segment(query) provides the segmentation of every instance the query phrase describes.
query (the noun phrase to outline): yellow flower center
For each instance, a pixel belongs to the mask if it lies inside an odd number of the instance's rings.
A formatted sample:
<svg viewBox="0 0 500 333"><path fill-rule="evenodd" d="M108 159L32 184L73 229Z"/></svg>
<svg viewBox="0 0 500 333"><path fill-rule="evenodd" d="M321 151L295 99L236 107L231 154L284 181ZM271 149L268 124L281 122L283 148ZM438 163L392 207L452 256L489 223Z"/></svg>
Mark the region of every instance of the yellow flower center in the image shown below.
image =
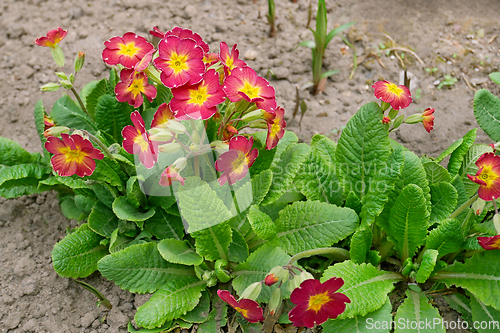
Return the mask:
<svg viewBox="0 0 500 333"><path fill-rule="evenodd" d="M227 57L226 62L226 66L230 69L232 70L234 65L233 59L231 57Z"/></svg>
<svg viewBox="0 0 500 333"><path fill-rule="evenodd" d="M274 136L280 131L281 127L279 123L279 119L275 119L273 124L271 128L271 133L269 133L273 136Z"/></svg>
<svg viewBox="0 0 500 333"><path fill-rule="evenodd" d="M125 55L131 57L135 55L139 50L139 48L135 46L136 45L132 42L125 44L120 44L120 49L118 53L118 54L123 55Z"/></svg>
<svg viewBox="0 0 500 333"><path fill-rule="evenodd" d="M59 150L65 155L66 163L76 162L78 164L82 164L85 157L88 155L80 150L74 150L69 147L66 147Z"/></svg>
<svg viewBox="0 0 500 333"><path fill-rule="evenodd" d="M251 85L247 82L245 82L244 86L240 91L244 93L251 99L259 97L260 88Z"/></svg>
<svg viewBox="0 0 500 333"><path fill-rule="evenodd" d="M391 83L387 84L387 89L392 93L398 96L398 97L405 92L404 91L404 90L400 88L395 84L394 83Z"/></svg>
<svg viewBox="0 0 500 333"><path fill-rule="evenodd" d="M499 175L494 172L493 173L492 166L490 165L483 165L483 168L478 178L482 180L486 183L486 187L489 188L492 186L499 176Z"/></svg>
<svg viewBox="0 0 500 333"><path fill-rule="evenodd" d="M330 299L328 295L328 292L324 292L324 293L311 296L310 295L308 310L312 310L316 312L316 313L320 310L322 306L330 301Z"/></svg>
<svg viewBox="0 0 500 333"><path fill-rule="evenodd" d="M169 66L174 70L175 74L188 69L188 67L186 63L187 61L187 55L185 55L181 56L176 53L173 53L169 62Z"/></svg>
<svg viewBox="0 0 500 333"><path fill-rule="evenodd" d="M142 152L144 152L148 150L149 144L144 138L143 135L142 136L138 130L138 135L134 140L134 145L139 145L140 148Z"/></svg>
<svg viewBox="0 0 500 333"><path fill-rule="evenodd" d="M234 160L232 164L232 168L233 172L238 173L238 174L242 173L245 167L248 166L248 162L246 156L243 152L239 151L238 152L238 157Z"/></svg>
<svg viewBox="0 0 500 333"><path fill-rule="evenodd" d="M238 307L235 307L235 310L242 314L245 317L247 317L248 310Z"/></svg>
<svg viewBox="0 0 500 333"><path fill-rule="evenodd" d="M130 86L128 88L129 91L133 93L134 97L135 97L142 92L144 92L144 88L143 83L141 79L134 79Z"/></svg>
<svg viewBox="0 0 500 333"><path fill-rule="evenodd" d="M496 239L495 242L490 246L496 247L494 248L500 249L500 238Z"/></svg>
<svg viewBox="0 0 500 333"><path fill-rule="evenodd" d="M200 85L197 90L190 90L190 98L188 102L188 103L192 104L196 104L200 106L202 106L207 100L208 99L207 86L203 85Z"/></svg>

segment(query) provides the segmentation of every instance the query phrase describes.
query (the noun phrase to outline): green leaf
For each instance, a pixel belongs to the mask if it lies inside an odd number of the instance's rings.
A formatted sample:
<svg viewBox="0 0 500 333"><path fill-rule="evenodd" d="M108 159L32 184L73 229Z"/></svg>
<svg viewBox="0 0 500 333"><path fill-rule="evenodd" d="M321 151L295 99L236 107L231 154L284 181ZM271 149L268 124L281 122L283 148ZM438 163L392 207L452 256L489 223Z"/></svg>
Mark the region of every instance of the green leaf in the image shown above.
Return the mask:
<svg viewBox="0 0 500 333"><path fill-rule="evenodd" d="M459 147L454 150L450 157L447 168L451 176L457 175L462 165L462 162L465 156L474 142L476 138L477 127L467 133L463 138L463 141Z"/></svg>
<svg viewBox="0 0 500 333"><path fill-rule="evenodd" d="M177 195L179 208L183 217L189 225L188 231L189 233L200 230L206 229L226 221L232 217L229 211L213 189L208 184L197 177L187 177L184 186L179 187Z"/></svg>
<svg viewBox="0 0 500 333"><path fill-rule="evenodd" d="M110 238L113 232L118 226L118 219L114 212L107 206L100 202L96 202L88 218L88 225L92 230L100 235L105 237Z"/></svg>
<svg viewBox="0 0 500 333"><path fill-rule="evenodd" d="M459 138L461 139L456 140L453 144L444 151L434 160L436 163L440 163L445 158L451 154L462 144L463 140L463 138Z"/></svg>
<svg viewBox="0 0 500 333"><path fill-rule="evenodd" d="M95 119L98 129L110 135L117 142L121 144L123 140L121 132L126 125L131 125L130 115L134 109L127 103L119 103L114 95L105 94L99 97L95 109Z"/></svg>
<svg viewBox="0 0 500 333"><path fill-rule="evenodd" d="M23 164L38 164L42 165L45 164L41 162L41 154L37 153L32 154L27 151L21 147L21 145L14 141L0 136L0 166L13 166Z"/></svg>
<svg viewBox="0 0 500 333"><path fill-rule="evenodd" d="M220 328L225 326L227 323L227 316L228 308L227 303L223 302L220 298L215 301L212 301L213 305L213 309L210 313L208 319L203 323L198 326L197 333L219 333L221 332Z"/></svg>
<svg viewBox="0 0 500 333"><path fill-rule="evenodd" d="M201 291L206 288L206 281L200 281L195 277L186 277L182 279L169 280L144 304L138 308L134 319L138 325L150 329L161 326L167 321L175 319L194 309L197 305L201 297Z"/></svg>
<svg viewBox="0 0 500 333"><path fill-rule="evenodd" d="M366 261L367 254L371 248L373 237L372 228L364 228L366 229L357 230L353 235L351 239L350 245L350 249L349 251L351 260L356 264L360 264Z"/></svg>
<svg viewBox="0 0 500 333"><path fill-rule="evenodd" d="M98 262L98 268L102 275L124 289L134 293L152 293L159 289L169 281L177 279L189 279L195 275L194 270L190 267L170 263L164 260L160 254L155 243L144 243L130 246L118 252L106 256Z"/></svg>
<svg viewBox="0 0 500 333"><path fill-rule="evenodd" d="M412 183L405 187L396 201L391 211L387 231L388 239L393 242L402 262L408 258L412 258L419 247L424 243L427 232L429 217L429 213L426 207L426 201L422 189Z"/></svg>
<svg viewBox="0 0 500 333"><path fill-rule="evenodd" d="M472 311L470 307L470 299L465 296L461 294L457 293L456 294L446 295L442 297L447 301L449 306L453 309L461 314L463 319L468 322L470 328L473 324L472 315Z"/></svg>
<svg viewBox="0 0 500 333"><path fill-rule="evenodd" d="M96 202L95 198L82 195L78 194L79 195L75 195L74 199L76 207L81 211L86 214L90 214L92 210L92 209Z"/></svg>
<svg viewBox="0 0 500 333"><path fill-rule="evenodd" d="M391 149L388 134L382 123L383 114L378 104L373 102L364 105L350 120L344 130L343 130L336 149L336 160L339 172L338 174L344 189L344 193L354 192L361 200L367 194L370 184L379 171L386 166L385 162L391 153Z"/></svg>
<svg viewBox="0 0 500 333"><path fill-rule="evenodd" d="M84 99L85 105L88 112L91 117L94 118L95 114L95 110L98 103L99 98L107 93L107 80L105 79L101 79L103 80L98 81L90 91L88 95L84 98L82 95L82 99Z"/></svg>
<svg viewBox="0 0 500 333"><path fill-rule="evenodd" d="M370 264L365 264L355 265L352 261L348 260L329 267L323 274L320 282L324 282L334 277L342 277L344 281L344 285L337 291L344 294L352 301L346 305L346 310L337 319L353 318L355 316L364 316L369 313L377 310L383 306L387 299L387 294L394 289L393 283L403 278L399 273L390 273L378 270Z"/></svg>
<svg viewBox="0 0 500 333"><path fill-rule="evenodd" d="M112 208L112 204L118 195L118 192L116 188L109 185L105 183L95 183L91 185L95 195L101 202L109 208Z"/></svg>
<svg viewBox="0 0 500 333"><path fill-rule="evenodd" d="M493 141L497 142L500 141L500 99L487 90L483 89L479 89L475 94L474 99L474 114L479 125Z"/></svg>
<svg viewBox="0 0 500 333"><path fill-rule="evenodd" d="M35 193L43 192L38 187L40 181L43 181L50 173L51 169L45 166L30 164L20 164L9 167L0 167L0 196L7 198L14 198Z"/></svg>
<svg viewBox="0 0 500 333"><path fill-rule="evenodd" d="M323 247L327 247L343 239L352 233L358 224L359 220L357 214L352 210L348 208L344 208L329 204L316 201L308 201L304 202L295 202L291 205L286 206L280 213L276 225L277 236L280 242L280 246L290 254L296 254L303 251Z"/></svg>
<svg viewBox="0 0 500 333"><path fill-rule="evenodd" d="M270 244L264 244L264 245L251 254L245 262L238 265L234 270L233 274L234 278L232 284L238 295L241 295L246 288L251 284L255 282L263 281L270 270L276 266L281 266L286 265L291 257L286 254L281 248ZM268 302L273 288L263 285L261 293L257 299L257 302ZM287 288L283 285L281 289L285 299L289 297L290 293Z"/></svg>
<svg viewBox="0 0 500 333"><path fill-rule="evenodd" d="M458 194L454 186L449 183L445 182L438 183L430 184L431 196L431 203L432 205L430 219L430 223L438 222L445 219L454 211L457 204Z"/></svg>
<svg viewBox="0 0 500 333"><path fill-rule="evenodd" d="M82 129L94 133L96 129L91 120L81 109L69 96L65 95L56 101L50 113L50 116L58 126L65 126L74 129Z"/></svg>
<svg viewBox="0 0 500 333"><path fill-rule="evenodd" d="M495 309L491 306L487 306L483 303L476 297L472 294L470 297L470 305L472 313L472 320L476 323L477 327L475 327L479 333L496 333L500 331L500 309Z"/></svg>
<svg viewBox="0 0 500 333"><path fill-rule="evenodd" d="M155 102L157 103L157 107L163 103L169 103L173 96L169 88L161 84L160 84L156 86L157 91L157 95L155 99ZM148 127L151 124L147 124Z"/></svg>
<svg viewBox="0 0 500 333"><path fill-rule="evenodd" d="M280 156L280 161L279 165L273 165L271 169L273 177L273 180L270 189L262 203L264 205L271 204L280 198L291 186L294 178L298 171L299 171L302 164L306 159L311 147L304 143L300 143L298 144L292 144L286 148L284 152Z"/></svg>
<svg viewBox="0 0 500 333"><path fill-rule="evenodd" d="M356 22L353 21L346 24L341 25L337 27L330 31L326 37L325 46L328 45L332 38L339 34L342 31L348 28L356 23Z"/></svg>
<svg viewBox="0 0 500 333"><path fill-rule="evenodd" d="M456 232L460 229L461 223L456 219L448 219L443 221L439 224L437 228L433 229L429 234L426 240L426 247L429 249L436 249L439 253L439 258L447 254L459 251L463 241L463 237L461 232Z"/></svg>
<svg viewBox="0 0 500 333"><path fill-rule="evenodd" d="M248 246L244 238L239 231L232 227L232 240L229 246L228 253L228 257L229 261L234 262L242 262L247 259L249 255L249 251Z"/></svg>
<svg viewBox="0 0 500 333"><path fill-rule="evenodd" d="M119 227L112 232L110 239L109 249L110 253L114 253L122 250L130 245L130 243L135 239L126 236L119 233Z"/></svg>
<svg viewBox="0 0 500 333"><path fill-rule="evenodd" d="M142 191L141 190L138 180L136 176L132 176L127 182L126 189L126 195L129 202L133 204L137 209L141 206L145 206L146 204L146 197Z"/></svg>
<svg viewBox="0 0 500 333"><path fill-rule="evenodd" d="M427 178L430 184L441 182L449 182L451 181L451 177L449 173L444 167L440 165L435 162L428 162L423 164L423 166L426 172L427 176Z"/></svg>
<svg viewBox="0 0 500 333"><path fill-rule="evenodd" d="M203 256L205 259L210 261L220 259L228 261L228 256L229 246L232 240L232 229L228 223L223 223L192 233L191 236L196 240L195 244L197 253Z"/></svg>
<svg viewBox="0 0 500 333"><path fill-rule="evenodd" d="M177 216L166 213L163 209L158 208L153 216L146 221L144 226L144 230L151 232L156 238L161 239L165 239L172 238L177 240L181 240L184 235L184 227L181 218Z"/></svg>
<svg viewBox="0 0 500 333"><path fill-rule="evenodd" d="M276 226L270 217L266 214L259 210L259 206L252 206L249 211L247 218L252 228L259 238L264 239L270 239L276 237Z"/></svg>
<svg viewBox="0 0 500 333"><path fill-rule="evenodd" d="M329 71L324 72L320 75L320 79L326 78L335 74L339 73L341 71L337 70L331 70Z"/></svg>
<svg viewBox="0 0 500 333"><path fill-rule="evenodd" d="M114 95L113 94L115 93L114 90L116 86L116 85L120 80L119 76L116 69L114 68L113 67L110 71L109 76L107 88L108 90L108 94Z"/></svg>
<svg viewBox="0 0 500 333"><path fill-rule="evenodd" d="M464 184L468 198L477 193L478 188L479 190L479 185L475 183L468 179L467 174L474 175L478 172L478 168L475 163L483 154L489 152L494 152L491 146L484 144L473 144L465 155L463 159L463 163L459 173L461 177Z"/></svg>
<svg viewBox="0 0 500 333"><path fill-rule="evenodd" d="M350 333L390 333L390 323L392 319L392 306L390 300L387 298L385 303L382 307L375 311L362 316L354 316L353 318L341 319L330 319L322 325L323 329L323 332Z"/></svg>
<svg viewBox="0 0 500 333"><path fill-rule="evenodd" d="M307 47L313 49L317 46L316 45L314 41L305 41L301 42L298 46Z"/></svg>
<svg viewBox="0 0 500 333"><path fill-rule="evenodd" d="M454 264L443 269L436 274L433 279L444 283L448 286L455 285L467 289L472 293L487 306L491 306L500 311L500 300L497 296L500 292L500 257L496 251L492 250L474 255L472 258L466 259L465 263L455 262Z"/></svg>
<svg viewBox="0 0 500 333"><path fill-rule="evenodd" d="M191 247L187 241L183 241L174 239L164 239L158 243L158 250L161 255L166 261L177 264L190 265L199 265L203 262L203 258L195 252L195 250Z"/></svg>
<svg viewBox="0 0 500 333"><path fill-rule="evenodd" d="M98 181L103 181L113 186L117 186L120 190L123 186L122 177L128 179L128 175L127 177L120 168L119 164L115 161L106 156L103 160L96 160L96 168L91 176L88 176L88 179L92 179Z"/></svg>
<svg viewBox="0 0 500 333"><path fill-rule="evenodd" d="M369 226L374 222L376 217L382 213L383 209L389 198L389 194L394 190L395 184L402 171L404 163L404 155L400 149L394 150L387 160L386 167L380 170L376 175L367 193L363 198L362 203L363 204L360 215L362 221L362 225Z"/></svg>
<svg viewBox="0 0 500 333"><path fill-rule="evenodd" d="M143 227L144 221L152 217L155 213L154 207L146 212L142 212L138 211L136 207L130 203L126 197L120 196L115 199L112 206L113 211L119 219L136 222L139 227ZM137 222L142 222L138 224Z"/></svg>
<svg viewBox="0 0 500 333"><path fill-rule="evenodd" d="M43 134L44 134L45 126L44 122L45 108L44 108L42 100L40 99L36 104L34 110L34 118L35 126L39 136L44 156L46 155L48 158L48 153L46 150L44 145L47 140ZM0 153L1 159L4 155L5 154L1 153ZM4 164L2 163L0 162L0 164ZM1 140L4 138L0 139ZM1 143L0 146L1 148Z"/></svg>
<svg viewBox="0 0 500 333"><path fill-rule="evenodd" d="M430 276L434 269L439 252L437 250L427 249L424 253L420 265L416 274L415 278L418 283L425 283Z"/></svg>
<svg viewBox="0 0 500 333"><path fill-rule="evenodd" d="M79 221L81 221L85 216L82 211L77 208L74 199L75 198L71 196L67 196L61 201L60 205L61 211L66 218L69 219L75 219Z"/></svg>
<svg viewBox="0 0 500 333"><path fill-rule="evenodd" d="M433 307L423 292L416 292L410 289L408 289L406 293L407 297L398 309L394 321L398 323L395 327L395 333L405 333L403 332L413 333L417 331L420 333L446 333L445 329L441 326L442 319L437 308ZM435 321L440 323L437 325L432 325L432 328L428 329L426 325L422 325L416 329L410 325L413 323L417 324L430 322L432 323ZM404 323L411 323L408 325L399 325L400 321Z"/></svg>
<svg viewBox="0 0 500 333"><path fill-rule="evenodd" d="M64 277L79 278L83 278L88 276L97 270L97 262L108 253L107 247L100 245L100 241L104 238L90 230L84 230L69 234L55 245L52 252L52 258L54 269L60 276Z"/></svg>
<svg viewBox="0 0 500 333"><path fill-rule="evenodd" d="M183 320L192 323L202 323L208 320L210 309L210 296L208 291L204 290L197 306L191 311L180 317Z"/></svg>
<svg viewBox="0 0 500 333"><path fill-rule="evenodd" d="M128 323L127 328L128 332L131 333L162 333L171 332L175 327L176 326L172 327L173 323L172 321L168 321L165 323L160 327L152 329L145 329L143 328L137 329L133 326L131 322Z"/></svg>

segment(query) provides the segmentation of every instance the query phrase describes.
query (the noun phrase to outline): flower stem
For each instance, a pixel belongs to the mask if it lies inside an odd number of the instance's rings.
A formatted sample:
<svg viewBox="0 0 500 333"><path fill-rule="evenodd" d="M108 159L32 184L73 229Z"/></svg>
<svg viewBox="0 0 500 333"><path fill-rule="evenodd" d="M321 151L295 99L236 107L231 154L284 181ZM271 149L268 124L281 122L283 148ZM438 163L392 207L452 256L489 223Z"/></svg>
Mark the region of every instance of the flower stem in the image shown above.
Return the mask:
<svg viewBox="0 0 500 333"><path fill-rule="evenodd" d="M87 131L85 130L81 130L81 131L100 147L103 152L110 158L114 160L115 159L112 155L111 153L101 140Z"/></svg>
<svg viewBox="0 0 500 333"><path fill-rule="evenodd" d="M474 202L479 198L478 194L476 194L466 202L456 209L448 218L451 219L456 217L472 204Z"/></svg>
<svg viewBox="0 0 500 333"><path fill-rule="evenodd" d="M340 261L349 260L350 258L349 251L346 250L341 248L329 247L331 248L320 248L309 250L304 251L299 253L295 255L288 261L287 265L291 265L298 260L304 258L309 257L314 255L325 254L331 254L337 257Z"/></svg>
<svg viewBox="0 0 500 333"><path fill-rule="evenodd" d="M71 87L70 91L71 90L75 96L82 110L89 116L90 116L85 106L78 93L74 88L75 87Z"/></svg>

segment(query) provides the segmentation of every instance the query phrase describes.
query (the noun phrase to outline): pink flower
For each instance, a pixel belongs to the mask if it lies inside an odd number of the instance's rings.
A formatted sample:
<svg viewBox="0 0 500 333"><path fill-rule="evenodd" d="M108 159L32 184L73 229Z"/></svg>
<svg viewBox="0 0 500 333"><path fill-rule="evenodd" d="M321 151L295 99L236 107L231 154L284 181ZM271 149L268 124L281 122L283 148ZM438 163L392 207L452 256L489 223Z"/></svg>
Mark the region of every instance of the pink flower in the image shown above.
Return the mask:
<svg viewBox="0 0 500 333"><path fill-rule="evenodd" d="M161 39L163 39L165 37L165 33L161 32L157 26L155 26L152 31L151 29L149 32L152 36L157 37Z"/></svg>
<svg viewBox="0 0 500 333"><path fill-rule="evenodd" d="M132 68L149 52L153 49L153 45L149 43L146 39L131 32L126 32L123 37L114 37L103 43L106 47L102 53L102 57L105 63L109 65L115 65L120 64L127 68Z"/></svg>
<svg viewBox="0 0 500 333"><path fill-rule="evenodd" d="M239 180L243 179L247 174L249 169L253 164L258 154L258 149L252 149L253 143L253 137L247 138L243 136L232 137L229 143L229 150L220 155L215 164L216 170L222 173L218 181L221 186L227 182L231 185L233 185Z"/></svg>
<svg viewBox="0 0 500 333"><path fill-rule="evenodd" d="M479 243L481 247L482 247L486 250L496 250L500 249L500 235L495 235L497 236L489 237L477 237Z"/></svg>
<svg viewBox="0 0 500 333"><path fill-rule="evenodd" d="M229 304L232 308L239 312L246 320L252 323L256 323L264 320L263 314L263 310L256 301L249 299L241 299L240 301L236 301L235 297L226 290L218 290L217 293L220 298L225 302Z"/></svg>
<svg viewBox="0 0 500 333"><path fill-rule="evenodd" d="M230 75L232 70L237 67L244 67L248 65L245 62L239 59L239 52L236 48L236 44L233 45L231 52L229 50L228 45L224 42L220 42L220 54L219 56L220 60L224 66L224 70L226 75Z"/></svg>
<svg viewBox="0 0 500 333"><path fill-rule="evenodd" d="M115 87L115 93L118 101L123 102L127 102L135 108L137 108L141 106L143 102L143 93L149 101L152 102L156 96L157 92L155 86L148 84L148 79L145 73L141 72L136 72L132 69L123 69L120 73L120 78L122 82L117 83Z"/></svg>
<svg viewBox="0 0 500 333"><path fill-rule="evenodd" d="M160 178L159 185L164 186L171 186L173 181L179 181L183 186L185 182L185 180L178 172L173 166L168 166L162 173Z"/></svg>
<svg viewBox="0 0 500 333"><path fill-rule="evenodd" d="M243 99L247 100L248 102L255 103L257 107L271 113L276 108L275 93L274 88L269 85L269 82L261 77L257 76L256 72L251 67L236 67L225 80L223 88L228 98L231 102L237 102Z"/></svg>
<svg viewBox="0 0 500 333"><path fill-rule="evenodd" d="M168 124L170 121L175 119L174 113L171 110L169 104L163 103L158 108L153 117L152 123L151 124L151 128L160 127L165 127L164 125Z"/></svg>
<svg viewBox="0 0 500 333"><path fill-rule="evenodd" d="M187 84L192 85L201 81L205 71L205 65L203 62L203 49L197 45L195 41L191 39L181 39L176 36L171 35L164 38L159 44L159 55L154 61L155 66L161 71L160 79L164 85L170 88L175 88Z"/></svg>
<svg viewBox="0 0 500 333"><path fill-rule="evenodd" d="M277 107L274 113L266 113L264 116L267 122L268 130L266 141L266 149L269 150L273 149L278 144L279 140L283 137L285 132L286 122L284 119L284 114L285 110L281 107Z"/></svg>
<svg viewBox="0 0 500 333"><path fill-rule="evenodd" d="M429 134L432 129L433 129L434 121L435 117L434 119L433 113L435 112L435 109L431 108L427 108L422 115L423 119L423 121L422 122L425 129Z"/></svg>
<svg viewBox="0 0 500 333"><path fill-rule="evenodd" d="M406 86L402 85L396 86L398 85L385 80L376 82L372 87L375 91L374 90L375 97L383 101L384 102L389 103L394 110L399 110L408 107L412 101L411 94L409 90Z"/></svg>
<svg viewBox="0 0 500 333"><path fill-rule="evenodd" d="M467 175L470 180L480 185L478 192L480 198L486 201L491 201L500 197L500 156L498 156L493 153L485 153L477 160L475 164L479 169L475 176Z"/></svg>
<svg viewBox="0 0 500 333"><path fill-rule="evenodd" d="M122 136L124 137L123 144L124 150L131 154L138 154L139 160L145 167L149 169L153 167L157 161L158 157L158 148L156 143L150 140L148 133L146 131L144 121L139 112L135 111L131 114L131 119L134 125L126 125L122 131Z"/></svg>
<svg viewBox="0 0 500 333"><path fill-rule="evenodd" d="M61 27L56 28L58 29L51 30L48 32L46 36L43 36L38 38L33 42L38 45L46 47L55 48L57 44L63 40L67 34L67 31L62 29Z"/></svg>
<svg viewBox="0 0 500 333"><path fill-rule="evenodd" d="M217 105L225 101L225 95L219 82L219 75L213 68L212 70L207 71L202 81L197 84L188 86L187 85L172 89L173 98L170 103L171 110L176 113L176 119L208 119L214 115L217 111Z"/></svg>
<svg viewBox="0 0 500 333"><path fill-rule="evenodd" d="M193 33L193 31L188 29L184 29L179 27L174 27L172 30L165 33L165 37L167 36L171 36L171 35L179 37L181 39L191 39L195 41L197 45L201 47L203 49L204 53L208 53L209 51L209 47L207 43L203 41L202 37L197 33Z"/></svg>

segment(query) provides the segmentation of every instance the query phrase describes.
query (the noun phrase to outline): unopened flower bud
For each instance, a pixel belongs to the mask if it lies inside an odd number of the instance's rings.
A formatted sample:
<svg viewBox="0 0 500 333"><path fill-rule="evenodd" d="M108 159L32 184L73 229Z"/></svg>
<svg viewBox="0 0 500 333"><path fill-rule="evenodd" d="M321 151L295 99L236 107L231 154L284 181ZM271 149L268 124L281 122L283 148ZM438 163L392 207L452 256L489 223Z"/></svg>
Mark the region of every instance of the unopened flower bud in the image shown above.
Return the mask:
<svg viewBox="0 0 500 333"><path fill-rule="evenodd" d="M408 117L404 120L405 123L410 124L414 124L419 123L423 121L423 117L421 113L417 114L414 114Z"/></svg>
<svg viewBox="0 0 500 333"><path fill-rule="evenodd" d="M172 132L166 129L160 128L159 129L155 129L155 131L156 133L149 137L153 141L158 141L163 142L170 141L173 137L173 136Z"/></svg>
<svg viewBox="0 0 500 333"><path fill-rule="evenodd" d="M53 46L55 47L51 47L51 53L53 57L54 60L58 66L62 68L64 67L65 59L64 54L60 46L58 45Z"/></svg>
<svg viewBox="0 0 500 333"><path fill-rule="evenodd" d="M74 84L75 80L75 78L72 72L69 76L69 82L70 80L71 84Z"/></svg>
<svg viewBox="0 0 500 333"><path fill-rule="evenodd" d="M41 91L57 91L60 87L60 85L56 83L51 83L53 82L45 84L41 87L40 88Z"/></svg>
<svg viewBox="0 0 500 333"><path fill-rule="evenodd" d="M186 132L186 130L185 126L181 123L177 121L170 120L166 126L166 127L174 133L178 134L182 134Z"/></svg>
<svg viewBox="0 0 500 333"><path fill-rule="evenodd" d="M493 223L496 230L497 235L500 235L500 216L499 214L495 214L493 218Z"/></svg>
<svg viewBox="0 0 500 333"><path fill-rule="evenodd" d="M69 133L70 129L68 127L62 126L53 126L44 131L44 137L47 138L51 136L59 136L64 133Z"/></svg>
<svg viewBox="0 0 500 333"><path fill-rule="evenodd" d="M249 112L242 117L242 120L248 122L257 120L263 118L264 111L260 109Z"/></svg>
<svg viewBox="0 0 500 333"><path fill-rule="evenodd" d="M255 121L249 124L250 128L255 128L266 129L268 128L267 123L265 120L257 120L259 121Z"/></svg>
<svg viewBox="0 0 500 333"><path fill-rule="evenodd" d="M181 149L181 145L178 143L168 143L166 144L165 144L158 146L158 150L163 153L166 153L171 154L175 153Z"/></svg>
<svg viewBox="0 0 500 333"><path fill-rule="evenodd" d="M309 272L305 271L304 271L297 275L292 279L289 281L287 286L290 292L292 292L292 291L300 286L303 281L310 279L314 279L314 277Z"/></svg>
<svg viewBox="0 0 500 333"><path fill-rule="evenodd" d="M288 280L289 276L289 271L281 266L275 266L266 277L264 281L267 286L271 286L278 282L279 281L285 282Z"/></svg>
<svg viewBox="0 0 500 333"><path fill-rule="evenodd" d="M269 312L271 316L274 316L278 310L282 303L282 299L281 290L280 288L276 288L271 295L269 303Z"/></svg>
<svg viewBox="0 0 500 333"><path fill-rule="evenodd" d="M257 282L253 283L245 289L241 295L240 299L247 299L256 300L258 296L259 296L262 289L262 283L260 282Z"/></svg>
<svg viewBox="0 0 500 333"><path fill-rule="evenodd" d="M271 273L265 277L264 282L267 286L271 286L278 282L279 280L279 278L273 274Z"/></svg>
<svg viewBox="0 0 500 333"><path fill-rule="evenodd" d="M184 157L180 157L172 164L173 168L175 168L177 172L181 172L186 166L187 164L187 159Z"/></svg>
<svg viewBox="0 0 500 333"><path fill-rule="evenodd" d="M73 84L68 80L60 80L60 83L63 88L67 89L71 89L73 86Z"/></svg>
<svg viewBox="0 0 500 333"><path fill-rule="evenodd" d="M477 215L481 215L485 207L486 203L486 201L480 198L479 198L472 204L472 208L475 214Z"/></svg>
<svg viewBox="0 0 500 333"><path fill-rule="evenodd" d="M62 80L69 80L68 76L63 72L55 72L56 75Z"/></svg>
<svg viewBox="0 0 500 333"><path fill-rule="evenodd" d="M75 73L79 72L83 66L85 61L85 53L81 51L80 51L75 59L74 67L75 69Z"/></svg>
<svg viewBox="0 0 500 333"><path fill-rule="evenodd" d="M396 117L398 114L398 110L390 109L392 110L390 110L388 115L391 120L396 118Z"/></svg>
<svg viewBox="0 0 500 333"><path fill-rule="evenodd" d="M382 119L382 123L385 124L383 125L390 124L391 120L391 118L389 117L385 117Z"/></svg>
<svg viewBox="0 0 500 333"><path fill-rule="evenodd" d="M197 130L196 130L191 134L192 142L195 144L199 145L200 143L201 138L200 137Z"/></svg>
<svg viewBox="0 0 500 333"><path fill-rule="evenodd" d="M399 115L401 116L396 117L393 122L393 128L395 129L397 128L403 123L404 119L404 115Z"/></svg>

